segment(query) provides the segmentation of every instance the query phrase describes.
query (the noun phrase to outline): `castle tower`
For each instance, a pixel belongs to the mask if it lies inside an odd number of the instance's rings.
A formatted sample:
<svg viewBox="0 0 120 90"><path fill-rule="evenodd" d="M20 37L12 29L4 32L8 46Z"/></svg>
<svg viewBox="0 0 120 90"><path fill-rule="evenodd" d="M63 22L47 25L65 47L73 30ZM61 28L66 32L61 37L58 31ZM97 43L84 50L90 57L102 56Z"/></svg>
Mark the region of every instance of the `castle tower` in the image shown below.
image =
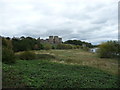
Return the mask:
<svg viewBox="0 0 120 90"><path fill-rule="evenodd" d="M53 44L54 43L54 39L53 36L49 36L49 41L48 39L49 43Z"/></svg>
<svg viewBox="0 0 120 90"><path fill-rule="evenodd" d="M59 40L58 36L54 36L54 42L55 44L59 44Z"/></svg>
<svg viewBox="0 0 120 90"><path fill-rule="evenodd" d="M59 38L59 43L62 43L62 38Z"/></svg>

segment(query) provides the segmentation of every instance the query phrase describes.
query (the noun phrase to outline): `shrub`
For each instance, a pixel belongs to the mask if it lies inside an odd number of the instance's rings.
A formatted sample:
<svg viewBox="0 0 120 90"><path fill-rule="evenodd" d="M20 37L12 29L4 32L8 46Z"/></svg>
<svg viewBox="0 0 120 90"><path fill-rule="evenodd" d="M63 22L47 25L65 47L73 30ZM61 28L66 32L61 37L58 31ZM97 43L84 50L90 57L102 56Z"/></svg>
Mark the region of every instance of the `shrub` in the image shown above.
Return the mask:
<svg viewBox="0 0 120 90"><path fill-rule="evenodd" d="M89 51L89 48L87 47L82 47L83 50L88 51Z"/></svg>
<svg viewBox="0 0 120 90"><path fill-rule="evenodd" d="M80 49L82 47L79 45L74 45L73 48L76 49Z"/></svg>
<svg viewBox="0 0 120 90"><path fill-rule="evenodd" d="M43 44L43 48L44 50L48 50L52 49L52 48L51 44Z"/></svg>
<svg viewBox="0 0 120 90"><path fill-rule="evenodd" d="M48 54L37 54L36 57L38 59L55 59L55 56Z"/></svg>
<svg viewBox="0 0 120 90"><path fill-rule="evenodd" d="M109 58L118 57L118 54L120 54L118 50L118 46L119 46L118 42L114 41L109 41L105 43L103 43L98 47L101 49L98 50L99 56L99 57L104 58Z"/></svg>
<svg viewBox="0 0 120 90"><path fill-rule="evenodd" d="M4 47L3 49L2 47L2 62L7 63L15 63L15 56L13 50L9 49Z"/></svg>
<svg viewBox="0 0 120 90"><path fill-rule="evenodd" d="M33 50L39 50L43 49L43 45L39 43L37 43L36 45L35 43Z"/></svg>
<svg viewBox="0 0 120 90"><path fill-rule="evenodd" d="M58 47L56 45L52 45L52 49L56 49Z"/></svg>
<svg viewBox="0 0 120 90"><path fill-rule="evenodd" d="M2 38L2 47L7 47L5 48L12 49L13 48L11 40L5 39L7 38Z"/></svg>
<svg viewBox="0 0 120 90"><path fill-rule="evenodd" d="M29 51L25 51L19 55L19 58L23 60L31 60L36 59L36 54L33 52Z"/></svg>
<svg viewBox="0 0 120 90"><path fill-rule="evenodd" d="M73 49L73 45L67 44L58 44L57 47L57 49Z"/></svg>

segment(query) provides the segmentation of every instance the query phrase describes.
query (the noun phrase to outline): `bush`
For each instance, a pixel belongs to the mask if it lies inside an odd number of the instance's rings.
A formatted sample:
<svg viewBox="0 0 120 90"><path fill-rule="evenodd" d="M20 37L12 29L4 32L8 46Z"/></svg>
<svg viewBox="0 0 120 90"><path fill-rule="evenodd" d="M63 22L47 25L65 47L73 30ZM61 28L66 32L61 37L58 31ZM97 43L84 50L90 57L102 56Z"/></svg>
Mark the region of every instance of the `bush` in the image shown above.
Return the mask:
<svg viewBox="0 0 120 90"><path fill-rule="evenodd" d="M73 48L76 49L80 49L82 47L79 45L73 45Z"/></svg>
<svg viewBox="0 0 120 90"><path fill-rule="evenodd" d="M85 51L89 51L89 48L87 47L83 47L81 48Z"/></svg>
<svg viewBox="0 0 120 90"><path fill-rule="evenodd" d="M5 47L9 49L12 49L13 47L11 40L5 39L7 38L2 38L2 47Z"/></svg>
<svg viewBox="0 0 120 90"><path fill-rule="evenodd" d="M57 45L52 45L52 49L56 49L57 47Z"/></svg>
<svg viewBox="0 0 120 90"><path fill-rule="evenodd" d="M57 49L73 49L73 45L67 44L58 44L57 47Z"/></svg>
<svg viewBox="0 0 120 90"><path fill-rule="evenodd" d="M3 49L2 47L2 62L7 63L15 63L15 56L13 50L9 49L4 47Z"/></svg>
<svg viewBox="0 0 120 90"><path fill-rule="evenodd" d="M51 44L43 44L43 48L44 50L48 50L52 49L52 48Z"/></svg>
<svg viewBox="0 0 120 90"><path fill-rule="evenodd" d="M100 48L99 51L98 49L99 57L104 58L111 58L118 57L119 53L120 54L118 50L118 46L119 46L118 42L114 41L107 41L109 42L103 43L98 47Z"/></svg>
<svg viewBox="0 0 120 90"><path fill-rule="evenodd" d="M31 60L36 59L36 54L33 52L27 51L25 51L19 55L19 58L23 60Z"/></svg>
<svg viewBox="0 0 120 90"><path fill-rule="evenodd" d="M55 59L55 56L48 54L37 54L36 57L38 59L48 59L46 60L51 59Z"/></svg>

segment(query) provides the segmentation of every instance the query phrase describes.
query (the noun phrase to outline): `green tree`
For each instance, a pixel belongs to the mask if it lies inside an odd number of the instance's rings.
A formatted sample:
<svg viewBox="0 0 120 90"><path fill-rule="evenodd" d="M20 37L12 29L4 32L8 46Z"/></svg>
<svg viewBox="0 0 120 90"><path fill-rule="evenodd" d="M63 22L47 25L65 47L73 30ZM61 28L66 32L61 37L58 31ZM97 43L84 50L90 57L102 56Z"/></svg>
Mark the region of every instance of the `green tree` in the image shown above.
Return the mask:
<svg viewBox="0 0 120 90"><path fill-rule="evenodd" d="M42 43L41 45L40 42L37 40L31 37L26 37L26 38L22 36L21 38L14 38L16 37L12 38L13 48L13 50L16 52L21 51L34 50L38 50L43 49Z"/></svg>
<svg viewBox="0 0 120 90"><path fill-rule="evenodd" d="M15 57L14 53L12 49L13 48L12 43L9 37L7 37L7 39L3 37L2 38L2 62L7 63L14 63L15 61Z"/></svg>
<svg viewBox="0 0 120 90"><path fill-rule="evenodd" d="M119 51L118 47L120 46L117 41L110 41L103 43L98 47L100 48L98 52L100 57L103 58L111 58L118 57L119 56L119 52L118 49Z"/></svg>
<svg viewBox="0 0 120 90"><path fill-rule="evenodd" d="M2 46L7 48L12 49L13 47L12 43L10 39L7 39L3 37L2 40ZM7 38L8 38L8 37L7 36Z"/></svg>
<svg viewBox="0 0 120 90"><path fill-rule="evenodd" d="M77 45L82 46L83 44L87 45L85 46L91 48L94 46L90 43L78 40L70 40L66 41L63 43L67 44Z"/></svg>

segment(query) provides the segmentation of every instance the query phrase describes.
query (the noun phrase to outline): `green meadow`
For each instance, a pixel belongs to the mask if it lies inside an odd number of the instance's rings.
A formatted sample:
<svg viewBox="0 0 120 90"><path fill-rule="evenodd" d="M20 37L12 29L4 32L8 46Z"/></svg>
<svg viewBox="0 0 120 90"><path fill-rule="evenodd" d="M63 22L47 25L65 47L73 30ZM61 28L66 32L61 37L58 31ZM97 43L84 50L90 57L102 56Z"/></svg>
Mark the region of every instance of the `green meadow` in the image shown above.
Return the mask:
<svg viewBox="0 0 120 90"><path fill-rule="evenodd" d="M25 87L32 88L118 88L118 60L114 59L102 59L97 56L97 54L88 52L80 49L78 50L48 50L32 51L39 55L42 55L38 57L42 59L30 60L20 60L18 59L15 64L4 64L4 62L2 66L3 72L3 84L3 88L27 88ZM18 55L22 52L19 52L15 54Z"/></svg>

